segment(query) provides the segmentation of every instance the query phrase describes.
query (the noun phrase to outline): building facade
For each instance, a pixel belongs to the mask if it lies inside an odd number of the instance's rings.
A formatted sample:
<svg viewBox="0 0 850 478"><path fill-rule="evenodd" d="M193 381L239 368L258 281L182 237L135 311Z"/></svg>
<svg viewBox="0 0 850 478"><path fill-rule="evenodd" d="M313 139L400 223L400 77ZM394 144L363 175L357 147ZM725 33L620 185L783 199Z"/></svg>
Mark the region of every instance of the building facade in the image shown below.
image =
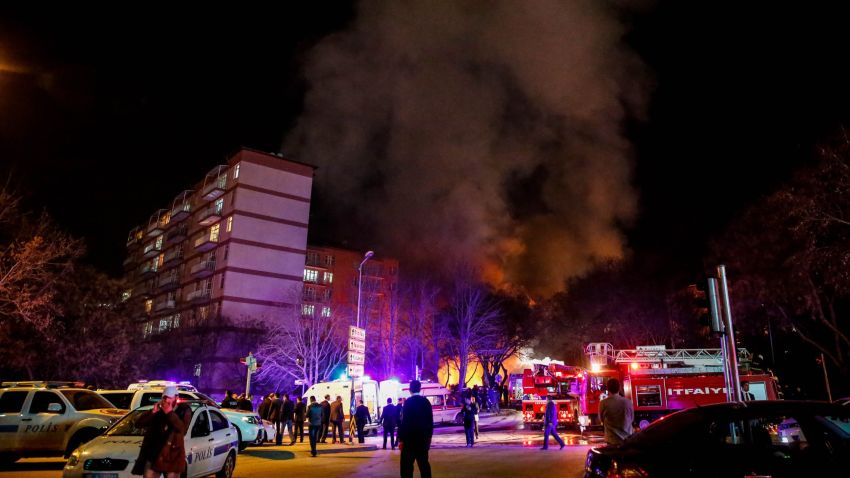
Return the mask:
<svg viewBox="0 0 850 478"><path fill-rule="evenodd" d="M303 274L302 315L308 317L320 315L333 318L339 328L347 333L347 325L355 325L357 312L358 280L358 268L364 257L362 252L330 247L308 246ZM360 313L361 326L367 330L367 345L372 367L367 363L366 370L374 370L375 375L380 373L373 367L381 367L380 358L381 344L386 342L391 328L399 280L399 264L396 259L383 257L378 253L363 265Z"/></svg>
<svg viewBox="0 0 850 478"><path fill-rule="evenodd" d="M170 205L155 212L147 223L132 230L127 242L128 257L124 264L128 282L133 285L124 295L140 325L140 334L149 337L184 328L201 327L217 319L226 318L233 324L268 321L288 307L300 307L307 242L308 221L314 167L286 160L276 155L242 148L224 164L214 168L191 189L180 193Z"/></svg>

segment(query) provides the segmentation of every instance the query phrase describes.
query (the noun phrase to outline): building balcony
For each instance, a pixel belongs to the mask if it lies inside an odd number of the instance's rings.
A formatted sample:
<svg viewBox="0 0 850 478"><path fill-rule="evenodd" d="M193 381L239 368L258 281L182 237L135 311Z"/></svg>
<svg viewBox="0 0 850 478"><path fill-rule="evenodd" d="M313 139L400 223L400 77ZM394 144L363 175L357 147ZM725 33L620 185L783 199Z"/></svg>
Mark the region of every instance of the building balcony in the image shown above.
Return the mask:
<svg viewBox="0 0 850 478"><path fill-rule="evenodd" d="M154 312L160 312L173 310L176 306L176 301L172 299L163 300L154 304Z"/></svg>
<svg viewBox="0 0 850 478"><path fill-rule="evenodd" d="M182 241L186 239L188 231L188 227L184 224L170 230L166 233L165 238L167 244L175 244Z"/></svg>
<svg viewBox="0 0 850 478"><path fill-rule="evenodd" d="M215 168L206 175L203 186L201 190L201 198L206 201L214 200L224 194L227 179L227 175L226 173L228 166L224 165L220 165Z"/></svg>
<svg viewBox="0 0 850 478"><path fill-rule="evenodd" d="M139 270L139 276L142 278L148 278L153 276L157 272L157 268L152 262L148 261L141 266Z"/></svg>
<svg viewBox="0 0 850 478"><path fill-rule="evenodd" d="M218 234L212 234L206 233L202 236L197 238L194 242L194 246L195 250L200 251L206 251L212 249L217 246L218 242Z"/></svg>
<svg viewBox="0 0 850 478"><path fill-rule="evenodd" d="M214 204L198 213L198 223L204 226L208 226L212 224L221 220L222 207L218 204Z"/></svg>
<svg viewBox="0 0 850 478"><path fill-rule="evenodd" d="M177 288L179 285L179 276L176 274L172 274L160 277L157 284L158 289L163 290L169 290Z"/></svg>
<svg viewBox="0 0 850 478"><path fill-rule="evenodd" d="M126 247L131 248L138 247L141 243L144 233L141 227L136 227L131 230L128 236Z"/></svg>
<svg viewBox="0 0 850 478"><path fill-rule="evenodd" d="M194 303L198 303L210 300L211 296L211 289L201 289L190 292L187 296L187 300Z"/></svg>
<svg viewBox="0 0 850 478"><path fill-rule="evenodd" d="M171 265L180 261L183 259L183 247L175 247L170 249L164 254L163 261L164 265Z"/></svg>
<svg viewBox="0 0 850 478"><path fill-rule="evenodd" d="M183 220L190 216L192 211L191 198L193 191L187 190L177 196L173 202L170 214L171 214L171 222L178 222Z"/></svg>
<svg viewBox="0 0 850 478"><path fill-rule="evenodd" d="M146 298L150 296L152 291L150 283L142 283L144 284L139 284L133 288L131 296L137 298Z"/></svg>
<svg viewBox="0 0 850 478"><path fill-rule="evenodd" d="M195 278L205 277L212 274L215 269L216 262L213 260L208 260L206 261L202 261L194 265L190 269L190 275Z"/></svg>
<svg viewBox="0 0 850 478"><path fill-rule="evenodd" d="M170 221L170 210L161 209L150 217L146 230L146 235L149 237L154 237L161 234Z"/></svg>
<svg viewBox="0 0 850 478"><path fill-rule="evenodd" d="M161 241L154 241L145 245L143 251L143 258L151 258L158 255L162 249L162 245Z"/></svg>

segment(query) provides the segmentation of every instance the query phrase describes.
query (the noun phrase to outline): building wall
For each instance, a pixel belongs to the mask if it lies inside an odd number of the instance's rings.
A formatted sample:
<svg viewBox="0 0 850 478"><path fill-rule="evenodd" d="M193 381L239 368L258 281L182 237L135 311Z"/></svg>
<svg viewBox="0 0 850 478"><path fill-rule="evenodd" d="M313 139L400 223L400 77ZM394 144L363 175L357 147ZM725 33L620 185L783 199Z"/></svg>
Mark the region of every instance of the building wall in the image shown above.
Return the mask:
<svg viewBox="0 0 850 478"><path fill-rule="evenodd" d="M271 321L285 308L301 299L313 172L312 166L285 160L275 155L242 149L196 184L133 231L128 239L127 278L132 285L127 293L140 327L140 336L151 337L189 328L200 331L219 318L231 318L238 326L248 320ZM229 362L245 355L247 347L254 347L256 338L240 345L237 332L227 343L228 350L217 350L205 369L210 374L232 369ZM189 216L183 219L171 212L182 212L182 196L190 206ZM217 213L207 219L207 224L199 223L212 206ZM218 198L203 197L208 189L220 192ZM144 258L145 248L153 250ZM155 251L158 240L162 250ZM183 227L186 234L176 235ZM209 295L197 293L209 289ZM215 228L218 233L210 240ZM167 257L177 257L169 263Z"/></svg>

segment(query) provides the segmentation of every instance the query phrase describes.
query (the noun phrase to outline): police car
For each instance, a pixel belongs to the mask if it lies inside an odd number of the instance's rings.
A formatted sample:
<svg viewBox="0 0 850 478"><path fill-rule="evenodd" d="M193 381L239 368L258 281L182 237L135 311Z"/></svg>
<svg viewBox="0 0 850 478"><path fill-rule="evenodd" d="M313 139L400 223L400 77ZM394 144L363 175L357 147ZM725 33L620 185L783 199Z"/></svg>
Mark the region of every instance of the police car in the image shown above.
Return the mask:
<svg viewBox="0 0 850 478"><path fill-rule="evenodd" d="M62 455L67 456L80 445L99 435L128 411L116 409L111 403L92 391L82 388L80 383L27 381L23 382L3 382L0 386L0 463L11 463L22 457Z"/></svg>
<svg viewBox="0 0 850 478"><path fill-rule="evenodd" d="M153 407L147 406L132 411L103 434L80 447L71 454L63 470L63 478L132 478L131 472L139 453L145 430L135 426L136 420L143 412ZM192 410L193 414L185 439L185 446L187 469L183 476L188 478L206 476L214 473L219 478L231 478L236 464L238 443L235 429L220 410L201 401L186 402Z"/></svg>
<svg viewBox="0 0 850 478"><path fill-rule="evenodd" d="M208 396L200 392L188 382L175 382L160 380L130 384L126 390L98 390L99 394L117 407L130 410L145 406L150 406L159 401L165 386L176 386L178 390L178 398L185 400L202 400L213 406L218 407L215 401ZM240 452L250 445L260 445L268 439L274 439L274 432L272 427L272 437L268 436L269 431L264 427L262 419L255 413L232 409L219 409L236 427L238 435L239 448Z"/></svg>

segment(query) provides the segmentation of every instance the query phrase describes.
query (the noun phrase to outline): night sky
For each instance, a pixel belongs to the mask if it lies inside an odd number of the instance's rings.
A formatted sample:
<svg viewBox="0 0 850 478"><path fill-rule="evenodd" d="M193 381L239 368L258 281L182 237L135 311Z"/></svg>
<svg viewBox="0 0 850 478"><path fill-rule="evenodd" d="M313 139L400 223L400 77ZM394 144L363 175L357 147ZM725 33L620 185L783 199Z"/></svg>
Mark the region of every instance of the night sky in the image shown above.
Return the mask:
<svg viewBox="0 0 850 478"><path fill-rule="evenodd" d="M11 180L32 210L46 209L60 225L88 241L90 262L112 273L120 273L127 232L242 145L269 151L280 151L302 112L308 86L303 67L316 45L332 34L348 29L359 11L353 5L309 2L280 12L105 12L46 9L0 13L0 173ZM632 148L632 184L637 196L636 218L623 224L627 249L637 256L657 258L661 267L700 271L707 241L752 200L766 193L811 158L813 145L847 122L850 111L850 78L845 68L848 40L846 11L816 10L806 4L783 7L770 3L669 2L640 2L617 14L627 31L625 42L644 63L647 74L647 107L622 125ZM317 186L310 240L368 247L369 230L343 237L331 233L322 206L334 193ZM316 164L309 156L292 158Z"/></svg>

